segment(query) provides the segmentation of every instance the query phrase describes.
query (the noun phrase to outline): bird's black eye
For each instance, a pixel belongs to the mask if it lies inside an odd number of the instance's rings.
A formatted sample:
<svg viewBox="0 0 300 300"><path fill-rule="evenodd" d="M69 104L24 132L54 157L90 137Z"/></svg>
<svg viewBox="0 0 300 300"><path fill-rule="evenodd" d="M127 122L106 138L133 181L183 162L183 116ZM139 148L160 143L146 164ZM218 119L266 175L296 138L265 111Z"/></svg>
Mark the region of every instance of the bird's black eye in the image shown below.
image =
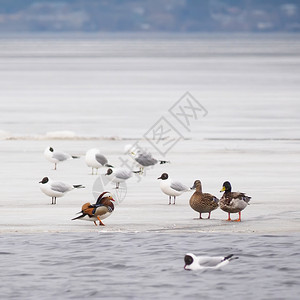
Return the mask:
<svg viewBox="0 0 300 300"><path fill-rule="evenodd" d="M185 255L184 260L186 265L191 265L192 264L194 260L193 259L190 255Z"/></svg>
<svg viewBox="0 0 300 300"><path fill-rule="evenodd" d="M54 150L51 146L49 149L50 152L53 152Z"/></svg>

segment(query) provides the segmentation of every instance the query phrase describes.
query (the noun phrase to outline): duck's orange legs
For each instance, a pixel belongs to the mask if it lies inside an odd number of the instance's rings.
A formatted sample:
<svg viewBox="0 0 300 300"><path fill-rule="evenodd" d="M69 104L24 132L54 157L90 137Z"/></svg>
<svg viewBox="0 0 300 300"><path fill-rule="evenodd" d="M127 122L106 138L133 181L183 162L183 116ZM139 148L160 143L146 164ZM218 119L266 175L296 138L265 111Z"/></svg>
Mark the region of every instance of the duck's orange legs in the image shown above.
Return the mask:
<svg viewBox="0 0 300 300"><path fill-rule="evenodd" d="M227 221L231 221L230 214L231 213L228 213L228 217Z"/></svg>
<svg viewBox="0 0 300 300"><path fill-rule="evenodd" d="M241 212L239 212L239 217L236 221L235 219L236 222L241 222Z"/></svg>
<svg viewBox="0 0 300 300"><path fill-rule="evenodd" d="M97 216L97 218L99 221L99 226L105 226L105 225L101 220L99 216Z"/></svg>

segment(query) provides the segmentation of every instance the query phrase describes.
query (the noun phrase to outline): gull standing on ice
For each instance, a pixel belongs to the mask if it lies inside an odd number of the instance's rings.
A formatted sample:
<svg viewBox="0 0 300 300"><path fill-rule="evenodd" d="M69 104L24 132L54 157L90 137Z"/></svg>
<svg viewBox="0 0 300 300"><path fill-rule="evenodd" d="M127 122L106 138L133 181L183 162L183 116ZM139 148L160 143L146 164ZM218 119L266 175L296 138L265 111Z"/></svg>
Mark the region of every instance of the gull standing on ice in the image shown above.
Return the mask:
<svg viewBox="0 0 300 300"><path fill-rule="evenodd" d="M110 178L112 182L116 183L116 189L118 189L121 182L123 182L132 177L133 173L140 173L140 171L132 171L128 169L124 168L119 168L115 169L113 168L109 168L106 173L105 175L109 177L107 178Z"/></svg>
<svg viewBox="0 0 300 300"><path fill-rule="evenodd" d="M56 198L61 197L62 197L68 192L76 188L85 188L84 186L80 185L73 185L61 182L56 181L52 181L49 177L45 177L39 182L40 184L40 188L43 193L51 197L52 199L52 203L50 204L56 204Z"/></svg>
<svg viewBox="0 0 300 300"><path fill-rule="evenodd" d="M96 203L94 204L86 203L82 206L81 215L72 219L72 220L76 220L76 219L80 220L93 221L96 226L97 226L96 220L100 221L99 222L99 226L105 226L102 221L102 219L104 219L110 216L114 210L114 206L113 202L116 201L110 195L108 196L103 196L109 192L103 192L98 198Z"/></svg>
<svg viewBox="0 0 300 300"><path fill-rule="evenodd" d="M169 197L169 206L171 203L171 199L172 195L174 199L173 201L173 204L175 204L176 198L176 196L178 196L187 191L190 190L188 187L181 183L180 182L171 180L166 172L161 175L162 176L156 179L161 179L160 186L161 189L163 193L167 194Z"/></svg>
<svg viewBox="0 0 300 300"><path fill-rule="evenodd" d="M48 161L54 163L54 170L56 170L57 166L58 163L61 162L72 159L76 159L80 157L78 156L73 156L67 153L58 151L55 151L53 147L47 147L44 152L44 155Z"/></svg>
<svg viewBox="0 0 300 300"><path fill-rule="evenodd" d="M239 258L237 257L232 257L235 255L231 254L225 257L219 257L201 256L197 256L191 253L187 253L184 258L185 266L184 264L184 269L187 270L192 270L213 269L218 269L228 264L231 260Z"/></svg>
<svg viewBox="0 0 300 300"><path fill-rule="evenodd" d="M143 151L140 149L136 151L133 150L131 153L134 159L139 165L141 173L143 173L145 167L153 166L159 162L161 164L169 163L169 161L161 160L154 159L150 152Z"/></svg>
<svg viewBox="0 0 300 300"><path fill-rule="evenodd" d="M108 165L108 161L106 157L100 153L100 150L96 148L89 149L86 153L85 159L87 166L92 168L92 175L94 175L94 169L96 169L96 174L98 173L98 169L102 167L112 167L109 163Z"/></svg>

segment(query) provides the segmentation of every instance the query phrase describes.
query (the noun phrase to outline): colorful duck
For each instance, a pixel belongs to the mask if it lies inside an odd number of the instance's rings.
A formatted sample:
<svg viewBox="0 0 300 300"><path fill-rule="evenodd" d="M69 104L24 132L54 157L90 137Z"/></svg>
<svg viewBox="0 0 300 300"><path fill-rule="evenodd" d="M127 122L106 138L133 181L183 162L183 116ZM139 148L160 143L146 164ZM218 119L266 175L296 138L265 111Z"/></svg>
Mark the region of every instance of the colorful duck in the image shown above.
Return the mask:
<svg viewBox="0 0 300 300"><path fill-rule="evenodd" d="M72 219L72 220L76 220L77 219L82 220L93 221L96 226L97 226L96 220L100 221L99 222L99 226L105 226L105 224L101 221L104 219L110 216L114 210L114 206L113 202L115 201L110 195L108 196L103 196L109 192L103 192L98 198L96 203L94 204L87 203L83 204L81 212L80 211L81 215Z"/></svg>

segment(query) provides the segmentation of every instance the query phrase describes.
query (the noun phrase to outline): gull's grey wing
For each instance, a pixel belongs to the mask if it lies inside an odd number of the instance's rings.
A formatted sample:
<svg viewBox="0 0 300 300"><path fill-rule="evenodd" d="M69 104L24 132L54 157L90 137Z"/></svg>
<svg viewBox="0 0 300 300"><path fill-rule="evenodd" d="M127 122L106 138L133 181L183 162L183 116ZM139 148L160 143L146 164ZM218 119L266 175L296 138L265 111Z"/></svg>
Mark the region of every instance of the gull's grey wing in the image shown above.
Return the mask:
<svg viewBox="0 0 300 300"><path fill-rule="evenodd" d="M155 165L158 161L154 158L152 157L150 153L140 153L135 159L140 165L141 163L141 165L146 167L147 166Z"/></svg>
<svg viewBox="0 0 300 300"><path fill-rule="evenodd" d="M198 263L202 266L205 267L215 267L224 260L224 257L199 257Z"/></svg>
<svg viewBox="0 0 300 300"><path fill-rule="evenodd" d="M55 182L51 184L51 189L58 192L64 193L73 189L73 187L71 185L63 183L64 182Z"/></svg>
<svg viewBox="0 0 300 300"><path fill-rule="evenodd" d="M119 169L121 170L117 170L115 173L114 171L116 178L125 180L131 177L132 176L132 172L129 170L123 169Z"/></svg>
<svg viewBox="0 0 300 300"><path fill-rule="evenodd" d="M66 160L70 158L70 155L66 153L60 152L54 152L53 154L53 158L57 159L58 161L62 161Z"/></svg>
<svg viewBox="0 0 300 300"><path fill-rule="evenodd" d="M95 155L95 158L97 161L98 162L103 166L107 164L108 162L108 161L104 155L98 153L98 154Z"/></svg>
<svg viewBox="0 0 300 300"><path fill-rule="evenodd" d="M171 188L179 192L184 191L190 190L189 189L189 188L181 183L177 181L172 181L170 185Z"/></svg>

